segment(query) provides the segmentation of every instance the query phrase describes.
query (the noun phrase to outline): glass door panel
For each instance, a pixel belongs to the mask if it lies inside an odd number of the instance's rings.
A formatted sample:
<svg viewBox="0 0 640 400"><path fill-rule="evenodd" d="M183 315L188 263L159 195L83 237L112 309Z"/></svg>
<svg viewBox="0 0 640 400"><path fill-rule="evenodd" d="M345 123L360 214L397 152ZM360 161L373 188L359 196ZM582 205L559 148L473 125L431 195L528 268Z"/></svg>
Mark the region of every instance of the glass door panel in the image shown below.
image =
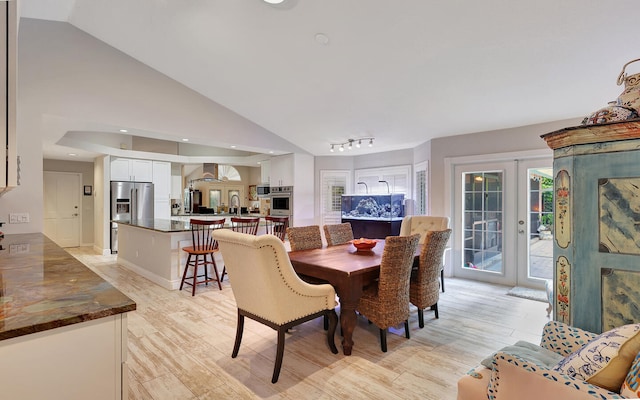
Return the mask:
<svg viewBox="0 0 640 400"><path fill-rule="evenodd" d="M464 261L463 268L502 273L503 269L502 254L502 234L501 229L503 225L502 200L502 172L498 171L477 172L463 173L462 179L465 183L464 222Z"/></svg>
<svg viewBox="0 0 640 400"><path fill-rule="evenodd" d="M518 235L518 264L519 268L518 277L518 285L543 288L545 279L553 279L553 177L552 160L540 160L520 161L519 166L519 173L522 190L526 190L526 196L522 196L523 201L519 205L520 213Z"/></svg>
<svg viewBox="0 0 640 400"><path fill-rule="evenodd" d="M515 204L513 199L516 185L515 161L458 165L454 167L455 179L454 195L455 201L452 225L454 230L452 259L454 275L464 278L508 285L515 281L516 270L515 265L515 224L507 222L516 220Z"/></svg>

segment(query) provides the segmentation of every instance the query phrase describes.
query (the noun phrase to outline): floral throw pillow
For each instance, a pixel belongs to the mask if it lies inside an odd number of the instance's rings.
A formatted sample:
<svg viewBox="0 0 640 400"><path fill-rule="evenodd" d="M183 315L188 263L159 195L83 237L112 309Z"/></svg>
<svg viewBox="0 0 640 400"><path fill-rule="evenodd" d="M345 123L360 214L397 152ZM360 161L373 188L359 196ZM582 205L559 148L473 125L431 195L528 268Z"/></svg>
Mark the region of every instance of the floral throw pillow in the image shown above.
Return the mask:
<svg viewBox="0 0 640 400"><path fill-rule="evenodd" d="M633 361L640 350L640 324L632 324L615 328L599 335L579 349L562 360L554 369L566 375L586 381L592 384L614 392L619 392Z"/></svg>
<svg viewBox="0 0 640 400"><path fill-rule="evenodd" d="M640 398L640 352L634 360L630 370L627 375L621 389L620 394L627 398Z"/></svg>

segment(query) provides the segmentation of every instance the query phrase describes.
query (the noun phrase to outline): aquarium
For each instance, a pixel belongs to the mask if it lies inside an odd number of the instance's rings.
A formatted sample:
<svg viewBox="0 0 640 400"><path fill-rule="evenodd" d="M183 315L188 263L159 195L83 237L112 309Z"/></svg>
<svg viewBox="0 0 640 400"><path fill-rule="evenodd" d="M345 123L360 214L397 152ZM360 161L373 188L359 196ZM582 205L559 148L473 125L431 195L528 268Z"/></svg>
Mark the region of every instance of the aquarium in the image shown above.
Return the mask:
<svg viewBox="0 0 640 400"><path fill-rule="evenodd" d="M385 220L402 219L404 216L404 194L385 194L383 195L342 195L342 206L341 208L342 218L370 219L379 220Z"/></svg>
<svg viewBox="0 0 640 400"><path fill-rule="evenodd" d="M404 216L404 194L386 194L382 195L342 195L341 218L342 222L350 222L353 232L355 238L378 238L383 239L387 236L395 236L399 235L401 223Z"/></svg>

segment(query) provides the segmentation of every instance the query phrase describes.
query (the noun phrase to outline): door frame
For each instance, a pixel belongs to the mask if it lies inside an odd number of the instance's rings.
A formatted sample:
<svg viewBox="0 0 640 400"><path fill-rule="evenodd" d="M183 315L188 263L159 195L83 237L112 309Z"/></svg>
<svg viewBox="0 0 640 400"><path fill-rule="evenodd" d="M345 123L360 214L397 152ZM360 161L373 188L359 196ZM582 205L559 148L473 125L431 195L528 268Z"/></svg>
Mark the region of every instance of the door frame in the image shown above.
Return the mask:
<svg viewBox="0 0 640 400"><path fill-rule="evenodd" d="M456 166L479 164L501 164L510 162L514 164L512 174L517 173L517 160L545 159L553 156L551 150L545 149L524 151L496 153L455 157L444 157L444 203L445 215L450 216L452 233L451 247L451 256L445 270L450 276L483 281L506 285L515 285L517 281L517 268L512 268L512 274L506 268L502 274L477 274L481 271L470 271L463 273L461 269L454 266L460 265L464 252L460 241L455 239L462 234L458 226L460 221L456 220L454 213L456 209L455 204L456 200L455 195ZM506 237L511 232L516 236L517 214L517 205L519 201L516 197L511 204L504 203L505 211L503 233ZM517 241L513 240L512 248L503 247L503 254L510 250L512 256L515 256L517 249ZM512 176L513 182L517 182L516 177ZM510 262L508 258L503 263ZM516 221L511 225L509 221ZM484 279L477 279L480 275Z"/></svg>

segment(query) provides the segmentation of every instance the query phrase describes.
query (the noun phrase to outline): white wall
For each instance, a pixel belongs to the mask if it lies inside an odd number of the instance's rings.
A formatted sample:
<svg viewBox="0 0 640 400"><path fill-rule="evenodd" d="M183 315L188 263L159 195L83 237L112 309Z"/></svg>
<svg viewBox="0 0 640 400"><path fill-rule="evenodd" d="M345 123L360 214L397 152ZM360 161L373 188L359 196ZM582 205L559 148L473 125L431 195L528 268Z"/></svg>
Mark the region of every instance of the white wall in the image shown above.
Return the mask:
<svg viewBox="0 0 640 400"><path fill-rule="evenodd" d="M21 159L21 185L0 198L0 221L8 221L9 213L29 212L31 221L27 224L7 224L2 230L6 233L42 232L43 228L43 159L42 146L45 131L61 137L69 130L82 130L87 121L112 126L129 127L148 131L205 138L213 144L233 142L239 145L272 147L287 151L300 151L297 147L261 127L178 83L74 27L67 23L29 19L21 19L18 41L18 87L17 152ZM105 246L105 224L95 222L103 217L100 206L95 208L94 238L97 247Z"/></svg>
<svg viewBox="0 0 640 400"><path fill-rule="evenodd" d="M431 145L429 179L430 206L432 215L444 215L445 209L445 195L443 190L446 186L444 180L445 157L455 157L543 149L548 151L551 158L552 152L540 136L546 133L566 127L579 125L581 120L570 119L514 128L439 138L432 140ZM428 160L422 159L415 159L416 163Z"/></svg>

